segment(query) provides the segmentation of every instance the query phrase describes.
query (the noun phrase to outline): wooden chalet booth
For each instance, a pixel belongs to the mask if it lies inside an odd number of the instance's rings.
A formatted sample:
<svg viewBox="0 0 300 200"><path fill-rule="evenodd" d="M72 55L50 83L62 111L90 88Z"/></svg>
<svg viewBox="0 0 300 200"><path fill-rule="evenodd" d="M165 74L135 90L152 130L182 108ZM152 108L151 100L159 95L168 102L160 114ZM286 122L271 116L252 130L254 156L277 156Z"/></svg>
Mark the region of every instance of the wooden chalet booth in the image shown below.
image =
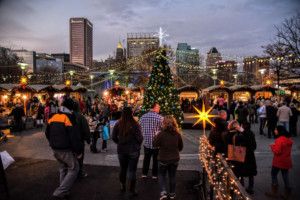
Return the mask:
<svg viewBox="0 0 300 200"><path fill-rule="evenodd" d="M229 102L231 102L233 98L232 96L233 92L227 87L223 85L215 85L217 86L213 86L203 89L202 91L203 97L204 103L205 101L205 105L208 109L211 106L212 100L214 105L217 101L217 99L222 96L227 104L227 108L229 108Z"/></svg>
<svg viewBox="0 0 300 200"><path fill-rule="evenodd" d="M190 86L184 86L177 89L177 91L180 97L180 99L187 99L191 101L192 99L196 100L200 97L201 91L201 90L193 86L189 85Z"/></svg>
<svg viewBox="0 0 300 200"><path fill-rule="evenodd" d="M259 98L269 98L273 97L276 93L275 93L277 89L271 86L267 85L254 85L250 87L252 88L251 89L255 92L253 92L253 97L255 97L255 100Z"/></svg>
<svg viewBox="0 0 300 200"><path fill-rule="evenodd" d="M253 97L255 93L255 92L250 86L246 85L235 85L228 88L232 91L233 99L233 100L238 101L249 102L247 101L252 100Z"/></svg>

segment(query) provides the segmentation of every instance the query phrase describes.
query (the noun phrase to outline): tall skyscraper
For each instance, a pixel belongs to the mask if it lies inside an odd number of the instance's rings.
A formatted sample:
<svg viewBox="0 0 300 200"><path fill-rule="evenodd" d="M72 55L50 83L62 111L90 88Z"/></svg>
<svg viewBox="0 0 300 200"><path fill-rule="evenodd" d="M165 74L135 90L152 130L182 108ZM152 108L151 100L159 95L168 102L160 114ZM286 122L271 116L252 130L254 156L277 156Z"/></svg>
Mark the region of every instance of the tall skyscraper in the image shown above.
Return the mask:
<svg viewBox="0 0 300 200"><path fill-rule="evenodd" d="M197 49L191 48L191 46L186 43L178 43L178 45L176 51L176 55L177 69L177 73L186 83L191 84L193 80L197 77L200 70L200 63L199 50Z"/></svg>
<svg viewBox="0 0 300 200"><path fill-rule="evenodd" d="M124 54L123 49L121 43L122 42L119 42L116 52L116 61L119 62L123 61L124 59Z"/></svg>
<svg viewBox="0 0 300 200"><path fill-rule="evenodd" d="M91 22L87 19L85 18L71 18L70 21L70 59L71 63L75 63L80 64L87 68L91 68L92 67L93 57L93 26Z"/></svg>
<svg viewBox="0 0 300 200"><path fill-rule="evenodd" d="M153 48L157 49L159 46L159 40L158 38L153 36L155 33L127 33L127 52L128 54L127 59L128 59L141 56L144 51L148 49Z"/></svg>
<svg viewBox="0 0 300 200"><path fill-rule="evenodd" d="M206 66L206 70L208 73L211 69L215 69L216 67L216 62L220 60L222 60L221 54L220 54L216 48L217 47L212 47L208 53L207 52Z"/></svg>

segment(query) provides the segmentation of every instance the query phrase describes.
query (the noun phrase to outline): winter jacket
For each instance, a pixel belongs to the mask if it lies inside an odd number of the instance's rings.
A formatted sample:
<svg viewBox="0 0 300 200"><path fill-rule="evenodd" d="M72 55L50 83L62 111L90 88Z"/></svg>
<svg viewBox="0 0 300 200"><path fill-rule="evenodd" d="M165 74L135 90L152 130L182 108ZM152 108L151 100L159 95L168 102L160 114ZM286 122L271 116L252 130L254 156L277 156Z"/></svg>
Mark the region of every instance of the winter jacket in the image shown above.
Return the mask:
<svg viewBox="0 0 300 200"><path fill-rule="evenodd" d="M76 101L74 101L73 105L74 109L73 112L79 127L81 137L81 141L84 142L85 140L87 144L90 144L91 142L91 136L89 126L87 120L80 112L80 106L78 102Z"/></svg>
<svg viewBox="0 0 300 200"><path fill-rule="evenodd" d="M48 121L48 125L45 133L48 140L52 149L54 150L61 151L72 151L79 155L81 154L82 144L81 140L80 139L80 134L79 130L78 125L76 122L75 116L66 108L62 106L59 109L58 113L53 115L51 119Z"/></svg>
<svg viewBox="0 0 300 200"><path fill-rule="evenodd" d="M244 176L256 176L257 174L257 169L256 160L254 152L256 148L256 142L254 133L250 130L244 130L244 132L242 132L242 135L246 138L247 138L246 148L247 148L246 152L245 163L244 163L246 167L244 172L243 173Z"/></svg>
<svg viewBox="0 0 300 200"><path fill-rule="evenodd" d="M104 125L102 128L102 139L104 140L108 140L109 139L109 135L107 125Z"/></svg>
<svg viewBox="0 0 300 200"><path fill-rule="evenodd" d="M180 157L180 153L179 153L183 148L183 142L182 135L179 133L171 131L163 131L157 134L156 134L153 140L152 144L154 148L159 148L158 159L158 160L163 161L179 161Z"/></svg>
<svg viewBox="0 0 300 200"><path fill-rule="evenodd" d="M296 125L298 120L299 111L295 108L291 108L292 113L292 117L290 119L290 123Z"/></svg>
<svg viewBox="0 0 300 200"><path fill-rule="evenodd" d="M23 107L15 107L9 115L9 116L13 116L15 121L17 121L21 120L23 116L25 116L24 110Z"/></svg>
<svg viewBox="0 0 300 200"><path fill-rule="evenodd" d="M235 112L238 116L238 121L243 121L241 122L247 121L248 112L247 108L246 108L243 106L239 106Z"/></svg>
<svg viewBox="0 0 300 200"><path fill-rule="evenodd" d="M213 129L210 133L208 139L210 144L214 147L215 147L215 154L220 153L225 153L225 148L222 138L222 133L224 133L220 130Z"/></svg>
<svg viewBox="0 0 300 200"><path fill-rule="evenodd" d="M39 119L44 119L44 107L41 105L39 105L36 119L41 120Z"/></svg>
<svg viewBox="0 0 300 200"><path fill-rule="evenodd" d="M266 106L265 105L261 107L260 106L258 113L260 118L266 118L267 116Z"/></svg>
<svg viewBox="0 0 300 200"><path fill-rule="evenodd" d="M276 125L277 121L277 118L276 113L277 115L277 110L274 106L270 105L269 104L266 108L266 117L268 121L268 123L275 123Z"/></svg>
<svg viewBox="0 0 300 200"><path fill-rule="evenodd" d="M249 115L254 115L255 114L256 106L255 104L249 103L248 108Z"/></svg>
<svg viewBox="0 0 300 200"><path fill-rule="evenodd" d="M293 142L291 138L288 138L284 136L281 136L276 139L275 144L271 144L270 146L274 154L274 156L272 164L275 167L282 169L290 169L292 168L291 153Z"/></svg>
<svg viewBox="0 0 300 200"><path fill-rule="evenodd" d="M290 108L285 105L284 105L280 107L277 112L278 121L281 122L289 122L289 118L292 116L292 112Z"/></svg>
<svg viewBox="0 0 300 200"><path fill-rule="evenodd" d="M228 156L228 145L231 144L232 146L233 142L233 138L235 134L236 136L235 141L235 145L240 145L246 147L246 148L249 147L249 140L241 133L237 131L232 131L234 132L229 131L226 133L222 133L222 138L225 145L225 154L227 158ZM247 176L247 167L245 163L233 161L228 161L233 165L234 165L233 171L237 177L246 176Z"/></svg>
<svg viewBox="0 0 300 200"><path fill-rule="evenodd" d="M126 136L122 136L119 131L119 122L117 122L113 128L112 139L117 145L117 153L120 154L129 154L138 151L140 151L141 147L141 143L143 142L143 137L140 125L137 123L132 126L133 127L130 132Z"/></svg>

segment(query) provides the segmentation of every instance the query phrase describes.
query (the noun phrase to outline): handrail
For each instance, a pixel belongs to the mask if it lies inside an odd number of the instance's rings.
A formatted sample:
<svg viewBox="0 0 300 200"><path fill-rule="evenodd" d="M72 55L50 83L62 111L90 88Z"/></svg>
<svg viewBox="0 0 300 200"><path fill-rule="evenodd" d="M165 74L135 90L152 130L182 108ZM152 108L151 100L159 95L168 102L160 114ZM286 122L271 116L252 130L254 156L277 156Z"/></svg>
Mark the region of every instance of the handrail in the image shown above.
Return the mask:
<svg viewBox="0 0 300 200"><path fill-rule="evenodd" d="M240 182L231 169L225 158L219 153L215 155L215 149L210 144L207 140L205 136L200 137L199 155L203 168L203 173L207 175L208 181L210 188L210 199L216 198L222 200L229 200L242 199L251 200L250 196L249 196ZM207 183L204 179L202 187L207 187Z"/></svg>

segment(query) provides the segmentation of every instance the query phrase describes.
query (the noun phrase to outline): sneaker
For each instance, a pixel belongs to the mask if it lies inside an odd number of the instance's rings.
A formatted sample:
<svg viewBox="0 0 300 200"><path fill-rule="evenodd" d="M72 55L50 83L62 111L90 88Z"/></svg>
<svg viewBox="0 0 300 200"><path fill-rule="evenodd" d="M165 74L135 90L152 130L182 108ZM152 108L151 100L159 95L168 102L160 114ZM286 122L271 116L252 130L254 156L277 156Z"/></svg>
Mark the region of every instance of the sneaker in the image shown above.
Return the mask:
<svg viewBox="0 0 300 200"><path fill-rule="evenodd" d="M146 179L147 177L147 175L142 175L141 177L142 179Z"/></svg>
<svg viewBox="0 0 300 200"><path fill-rule="evenodd" d="M176 195L175 192L174 194L170 194L169 197L171 199L175 199Z"/></svg>
<svg viewBox="0 0 300 200"><path fill-rule="evenodd" d="M87 173L83 173L78 177L80 178L84 178L88 176L88 174Z"/></svg>
<svg viewBox="0 0 300 200"><path fill-rule="evenodd" d="M153 181L154 180L157 180L157 176L152 176Z"/></svg>
<svg viewBox="0 0 300 200"><path fill-rule="evenodd" d="M161 193L160 198L160 200L164 200L167 199L167 194L165 193Z"/></svg>
<svg viewBox="0 0 300 200"><path fill-rule="evenodd" d="M108 151L104 149L100 151L103 153L106 153Z"/></svg>

